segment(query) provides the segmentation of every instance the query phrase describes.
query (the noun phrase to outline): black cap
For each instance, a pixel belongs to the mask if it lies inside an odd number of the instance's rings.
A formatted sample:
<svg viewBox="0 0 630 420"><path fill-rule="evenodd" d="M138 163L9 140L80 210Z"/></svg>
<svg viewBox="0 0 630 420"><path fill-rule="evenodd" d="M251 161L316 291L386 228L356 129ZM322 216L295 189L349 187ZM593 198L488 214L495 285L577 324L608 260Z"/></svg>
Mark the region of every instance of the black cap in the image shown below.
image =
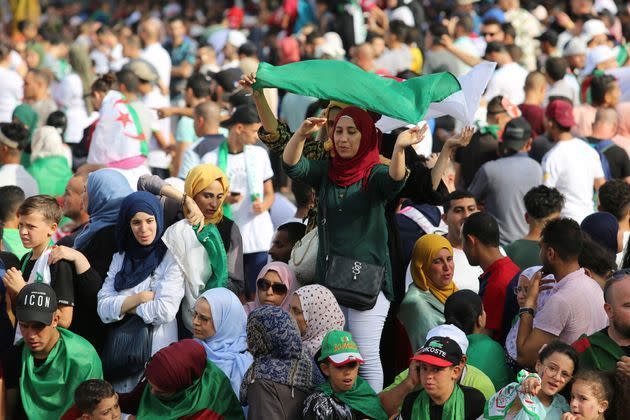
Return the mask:
<svg viewBox="0 0 630 420"><path fill-rule="evenodd" d="M539 40L541 42L547 42L551 44L551 45L555 47L557 45L558 41L558 33L552 30L547 30L537 37L535 39Z"/></svg>
<svg viewBox="0 0 630 420"><path fill-rule="evenodd" d="M216 80L216 81L223 89L226 92L230 93L235 91L239 85L239 81L243 75L242 71L238 68L232 68L223 70L211 76Z"/></svg>
<svg viewBox="0 0 630 420"><path fill-rule="evenodd" d="M240 90L233 93L226 98L233 107L237 107L243 105L255 106L254 101L252 95L243 90Z"/></svg>
<svg viewBox="0 0 630 420"><path fill-rule="evenodd" d="M24 286L17 296L16 315L17 320L23 322L39 322L46 325L52 325L53 316L58 307L56 294L50 285L43 283L32 283Z"/></svg>
<svg viewBox="0 0 630 420"><path fill-rule="evenodd" d="M532 136L532 131L531 126L527 120L522 117L518 117L509 121L506 125L503 132L501 141L504 145L516 150L521 149Z"/></svg>
<svg viewBox="0 0 630 420"><path fill-rule="evenodd" d="M245 124L252 124L260 122L260 119L256 107L251 104L244 104L236 107L231 114L229 118L221 123L221 126L226 127L230 127L238 123Z"/></svg>
<svg viewBox="0 0 630 420"><path fill-rule="evenodd" d="M462 349L456 341L448 337L441 337L437 336L429 339L416 355L412 359L436 366L443 367L451 366L459 364L463 356Z"/></svg>

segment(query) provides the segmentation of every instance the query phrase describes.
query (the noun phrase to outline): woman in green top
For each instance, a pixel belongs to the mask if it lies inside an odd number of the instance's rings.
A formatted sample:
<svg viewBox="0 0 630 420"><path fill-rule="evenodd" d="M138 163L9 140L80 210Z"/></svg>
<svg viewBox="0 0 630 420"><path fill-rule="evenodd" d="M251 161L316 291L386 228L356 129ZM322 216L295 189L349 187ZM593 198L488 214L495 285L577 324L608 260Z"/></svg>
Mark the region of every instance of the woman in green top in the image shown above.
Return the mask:
<svg viewBox="0 0 630 420"><path fill-rule="evenodd" d="M456 326L466 334L469 342L469 346L466 352L468 363L480 369L491 379L496 389L500 389L509 383L512 377L511 371L505 362L505 355L502 346L488 335L481 333L486 324L486 314L484 310L481 297L477 294L470 290L460 290L451 295L446 301L444 307L445 322Z"/></svg>
<svg viewBox="0 0 630 420"><path fill-rule="evenodd" d="M71 163L71 150L64 144L60 134L55 127L46 125L36 130L32 140L32 145L31 164L27 170L31 174L38 184L40 194L45 194L55 196L60 196L64 193L67 183L72 176Z"/></svg>
<svg viewBox="0 0 630 420"><path fill-rule="evenodd" d="M333 128L333 157L328 160L313 161L302 156L305 140L327 121L323 118L310 118L304 121L287 145L283 153L283 160L287 176L308 183L319 191L318 215L322 215L322 210L326 205L328 246L331 255L343 256L367 263L385 267L386 273L382 289L374 308L366 311L346 310L348 328L365 353L367 359L361 373L377 392L382 389L382 371L379 355L380 337L389 306L388 299L392 299L391 268L387 245L388 237L385 216L385 204L388 199L394 197L404 184L406 173L404 158L404 148L419 142L426 129L413 128L405 131L398 136L390 166L379 164L379 146L381 135L369 113L356 107L347 107L338 114ZM322 241L320 240L317 263L317 277L325 284L325 258ZM324 236L321 223L319 223L319 238Z"/></svg>

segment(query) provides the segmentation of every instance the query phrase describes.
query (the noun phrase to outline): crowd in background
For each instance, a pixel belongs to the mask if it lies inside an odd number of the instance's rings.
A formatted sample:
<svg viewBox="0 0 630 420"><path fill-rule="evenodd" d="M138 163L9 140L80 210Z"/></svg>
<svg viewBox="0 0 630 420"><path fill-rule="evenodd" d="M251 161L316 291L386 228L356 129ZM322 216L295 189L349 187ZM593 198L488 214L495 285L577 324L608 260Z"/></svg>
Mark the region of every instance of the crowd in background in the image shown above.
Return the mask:
<svg viewBox="0 0 630 420"><path fill-rule="evenodd" d="M0 419L157 419L506 419L630 419L630 4L613 0L524 1L514 0L158 0L120 1L9 0L0 4ZM400 117L408 111L422 116L420 123Z"/></svg>

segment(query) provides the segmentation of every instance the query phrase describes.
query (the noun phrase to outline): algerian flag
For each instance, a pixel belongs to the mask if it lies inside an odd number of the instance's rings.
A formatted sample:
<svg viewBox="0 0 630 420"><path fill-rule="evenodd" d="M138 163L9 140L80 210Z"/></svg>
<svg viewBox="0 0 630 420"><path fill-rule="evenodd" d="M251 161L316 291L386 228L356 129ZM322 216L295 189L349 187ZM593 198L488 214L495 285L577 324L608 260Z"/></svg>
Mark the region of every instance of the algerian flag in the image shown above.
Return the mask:
<svg viewBox="0 0 630 420"><path fill-rule="evenodd" d="M450 115L467 124L472 123L482 95L497 63L484 62L475 67L468 73L459 78L449 73L437 73L401 81L367 72L348 62L332 60L310 60L275 67L267 63L260 63L256 76L255 89L276 87L301 95L339 101L357 106L384 115L377 124L382 131L386 132L410 124L416 125L426 118L433 118L445 115Z"/></svg>

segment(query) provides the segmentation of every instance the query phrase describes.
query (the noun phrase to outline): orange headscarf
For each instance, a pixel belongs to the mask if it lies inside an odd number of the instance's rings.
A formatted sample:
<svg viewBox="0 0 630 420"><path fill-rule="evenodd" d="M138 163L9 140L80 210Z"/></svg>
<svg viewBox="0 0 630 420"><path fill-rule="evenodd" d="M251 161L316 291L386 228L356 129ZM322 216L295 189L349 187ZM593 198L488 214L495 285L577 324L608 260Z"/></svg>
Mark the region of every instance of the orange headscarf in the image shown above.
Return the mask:
<svg viewBox="0 0 630 420"><path fill-rule="evenodd" d="M451 294L458 290L453 281L443 288L439 288L434 283L430 281L428 273L431 263L437 256L440 250L446 248L453 256L453 250L449 241L441 235L433 234L425 234L415 243L412 254L411 267L411 274L415 285L420 289L424 291L430 291L440 302L444 303Z"/></svg>

